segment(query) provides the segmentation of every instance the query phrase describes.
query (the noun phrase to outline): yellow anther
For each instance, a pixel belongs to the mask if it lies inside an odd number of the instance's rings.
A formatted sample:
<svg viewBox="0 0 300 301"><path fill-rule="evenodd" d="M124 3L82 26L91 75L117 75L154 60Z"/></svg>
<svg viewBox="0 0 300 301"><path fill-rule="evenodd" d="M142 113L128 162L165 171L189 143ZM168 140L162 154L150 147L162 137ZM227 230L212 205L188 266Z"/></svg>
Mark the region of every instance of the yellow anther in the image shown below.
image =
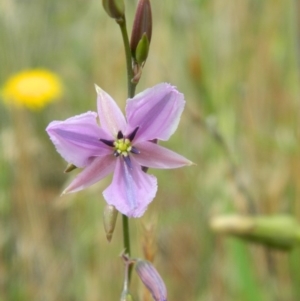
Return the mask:
<svg viewBox="0 0 300 301"><path fill-rule="evenodd" d="M122 151L126 151L127 147L127 145L123 142L119 144L118 148Z"/></svg>
<svg viewBox="0 0 300 301"><path fill-rule="evenodd" d="M117 153L124 156L128 156L128 152L130 152L132 148L131 143L131 141L127 138L120 138L122 139L117 139L113 144Z"/></svg>

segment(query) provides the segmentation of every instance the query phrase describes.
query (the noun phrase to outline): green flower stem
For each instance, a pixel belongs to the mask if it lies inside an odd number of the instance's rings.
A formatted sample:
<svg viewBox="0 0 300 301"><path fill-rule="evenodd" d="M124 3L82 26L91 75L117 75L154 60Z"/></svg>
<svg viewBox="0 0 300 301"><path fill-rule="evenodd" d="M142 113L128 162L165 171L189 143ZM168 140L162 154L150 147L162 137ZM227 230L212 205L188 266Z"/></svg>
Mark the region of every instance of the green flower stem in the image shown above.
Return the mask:
<svg viewBox="0 0 300 301"><path fill-rule="evenodd" d="M123 242L125 250L125 252L124 253L130 257L131 250L130 249L130 237L129 224L129 220L127 216L126 215L122 215L123 234Z"/></svg>
<svg viewBox="0 0 300 301"><path fill-rule="evenodd" d="M127 80L128 98L132 98L135 94L135 92L136 84L131 81L134 76L132 65L131 51L130 48L128 36L126 25L126 20L124 15L124 18L117 20L118 25L119 24L122 35L124 45L126 61L127 75ZM130 240L129 221L127 216L123 215L122 214L123 234L123 242L125 251L124 252L130 257L131 253L130 246ZM130 265L129 269L128 278L128 284L130 283L131 275L131 271L132 269Z"/></svg>
<svg viewBox="0 0 300 301"><path fill-rule="evenodd" d="M123 19L121 19L117 20L118 25L119 24L122 35L125 51L126 62L127 72L127 81L128 93L128 97L131 98L135 95L135 92L136 84L131 81L134 76L132 65L131 53L128 36L126 25L126 22L125 15Z"/></svg>

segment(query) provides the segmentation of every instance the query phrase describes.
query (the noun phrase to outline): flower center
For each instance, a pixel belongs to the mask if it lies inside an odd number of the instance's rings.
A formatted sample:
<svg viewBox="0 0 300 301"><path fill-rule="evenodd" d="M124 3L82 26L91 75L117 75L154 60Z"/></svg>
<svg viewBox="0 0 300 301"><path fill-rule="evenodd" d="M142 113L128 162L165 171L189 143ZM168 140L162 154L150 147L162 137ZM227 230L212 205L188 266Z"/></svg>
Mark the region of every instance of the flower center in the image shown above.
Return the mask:
<svg viewBox="0 0 300 301"><path fill-rule="evenodd" d="M122 139L118 139L113 143L115 150L115 155L122 155L126 157L131 150L132 150L131 141L127 138L120 138Z"/></svg>
<svg viewBox="0 0 300 301"><path fill-rule="evenodd" d="M129 152L130 153L138 155L140 152L138 149L131 144L139 128L138 126L131 134L126 137L124 137L123 133L120 131L118 132L117 139L113 141L114 140L98 139L102 142L108 146L114 148L113 156L117 157L122 156L127 165L130 169L132 168L131 161L129 156Z"/></svg>

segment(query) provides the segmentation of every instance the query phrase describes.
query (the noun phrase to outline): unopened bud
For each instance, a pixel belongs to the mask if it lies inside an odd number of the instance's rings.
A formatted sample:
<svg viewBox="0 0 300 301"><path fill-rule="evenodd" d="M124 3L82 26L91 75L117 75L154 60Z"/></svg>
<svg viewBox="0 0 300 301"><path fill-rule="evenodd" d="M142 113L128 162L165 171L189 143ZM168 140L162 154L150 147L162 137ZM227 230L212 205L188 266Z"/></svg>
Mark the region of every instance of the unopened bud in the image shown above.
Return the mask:
<svg viewBox="0 0 300 301"><path fill-rule="evenodd" d="M139 0L135 16L131 37L130 45L132 56L136 62L140 64L146 61L148 54L152 33L152 17L150 1L148 0ZM138 53L138 49L139 47L139 55ZM140 45L138 48L139 43ZM138 60L137 55L139 58Z"/></svg>
<svg viewBox="0 0 300 301"><path fill-rule="evenodd" d="M277 216L260 216L256 217L234 216L222 216L213 218L211 222L211 228L217 232L236 236L248 241L254 242L266 245L270 247L285 250L290 250L298 244L300 244L300 226L295 219L287 215L279 215Z"/></svg>
<svg viewBox="0 0 300 301"><path fill-rule="evenodd" d="M64 171L64 173L68 173L72 171L77 168L76 166L71 163L69 163Z"/></svg>
<svg viewBox="0 0 300 301"><path fill-rule="evenodd" d="M106 233L106 237L109 242L111 241L115 227L117 219L118 212L117 210L114 206L110 205L106 205L104 209L103 218L104 228Z"/></svg>
<svg viewBox="0 0 300 301"><path fill-rule="evenodd" d="M137 63L141 65L144 61L145 62L148 56L149 49L150 43L146 34L147 33L144 33L137 46L135 54L135 58Z"/></svg>
<svg viewBox="0 0 300 301"><path fill-rule="evenodd" d="M111 18L118 19L120 19L124 17L125 6L124 5L124 0L102 0L103 6L105 10Z"/></svg>
<svg viewBox="0 0 300 301"><path fill-rule="evenodd" d="M159 274L152 264L148 261L139 259L136 262L135 269L139 277L146 287L147 287L155 301L167 301L167 291L164 282Z"/></svg>

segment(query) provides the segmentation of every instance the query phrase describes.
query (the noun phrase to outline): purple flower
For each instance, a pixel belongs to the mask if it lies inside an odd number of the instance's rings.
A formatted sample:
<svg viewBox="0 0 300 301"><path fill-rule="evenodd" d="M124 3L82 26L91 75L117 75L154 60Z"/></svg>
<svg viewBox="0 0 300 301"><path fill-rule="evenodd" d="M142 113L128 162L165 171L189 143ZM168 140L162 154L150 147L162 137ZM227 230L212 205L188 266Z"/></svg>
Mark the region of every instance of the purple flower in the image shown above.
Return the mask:
<svg viewBox="0 0 300 301"><path fill-rule="evenodd" d="M127 100L126 111L127 121L114 100L96 85L98 113L100 127L97 122L97 113L89 112L70 118L64 121L52 121L46 129L57 150L66 161L84 169L71 183L63 193L77 192L95 183L114 171L112 182L102 193L107 203L116 207L121 213L131 217L140 217L156 195L157 187L157 181L155 177L142 171L141 167L158 168L177 168L185 165L189 165L193 163L182 156L150 141L155 139L167 141L177 128L185 102L182 94L169 84L163 83L146 90Z"/></svg>

